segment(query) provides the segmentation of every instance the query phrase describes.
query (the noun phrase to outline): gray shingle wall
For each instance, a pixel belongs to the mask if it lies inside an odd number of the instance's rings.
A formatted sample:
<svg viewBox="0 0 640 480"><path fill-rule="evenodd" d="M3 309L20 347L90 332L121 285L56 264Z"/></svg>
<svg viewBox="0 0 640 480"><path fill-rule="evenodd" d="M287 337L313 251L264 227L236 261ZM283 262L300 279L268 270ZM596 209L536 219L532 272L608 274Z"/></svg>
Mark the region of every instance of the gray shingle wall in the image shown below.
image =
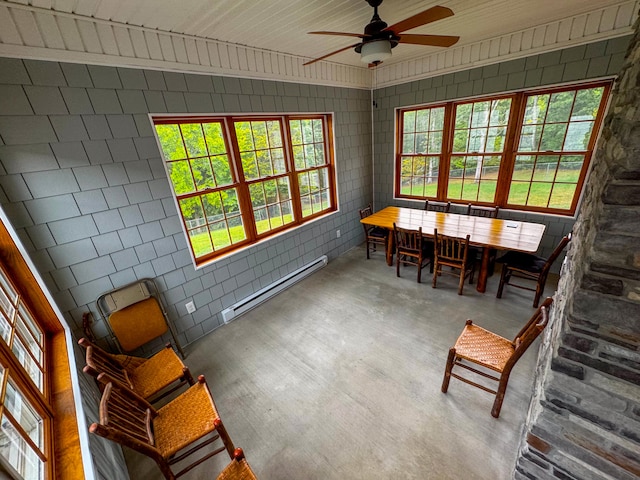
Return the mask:
<svg viewBox="0 0 640 480"><path fill-rule="evenodd" d="M421 202L393 200L394 156L394 108L453 100L460 98L490 94L512 90L518 90L615 75L619 72L630 37L622 37L482 67L375 90L374 97L377 106L374 110L374 167L375 171L374 186L376 209L391 205L419 208ZM534 214L522 212L502 212L499 217L547 224L547 228L539 253L547 257L564 234L571 230L575 219L559 216ZM557 273L560 267L559 261L554 267Z"/></svg>
<svg viewBox="0 0 640 480"><path fill-rule="evenodd" d="M222 324L219 311L324 253L333 258L362 241L357 209L371 200L371 138L369 92L349 89L110 67L0 58L0 201L55 297L64 300L64 315L76 333L80 333L82 312L95 310L95 298L104 291L142 277L156 278L183 343L191 342ZM194 270L147 113L335 112L334 123L340 212L232 256L203 269ZM183 304L193 299L198 309L193 315L187 313ZM107 332L99 319L94 329L99 336Z"/></svg>

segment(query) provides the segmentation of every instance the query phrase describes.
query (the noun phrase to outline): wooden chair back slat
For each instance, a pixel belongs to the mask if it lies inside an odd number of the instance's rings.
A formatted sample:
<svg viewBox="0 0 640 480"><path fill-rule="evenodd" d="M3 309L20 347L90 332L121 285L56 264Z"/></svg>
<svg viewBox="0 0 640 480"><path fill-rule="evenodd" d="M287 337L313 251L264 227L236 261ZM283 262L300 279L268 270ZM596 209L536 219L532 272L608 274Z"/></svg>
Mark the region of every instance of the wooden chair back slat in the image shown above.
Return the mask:
<svg viewBox="0 0 640 480"><path fill-rule="evenodd" d="M425 200L424 210L429 211L441 212L445 213L449 213L451 206L451 202L441 202Z"/></svg>
<svg viewBox="0 0 640 480"><path fill-rule="evenodd" d="M468 204L466 214L472 216L490 218L497 218L499 211L499 207L489 207L476 205Z"/></svg>
<svg viewBox="0 0 640 480"><path fill-rule="evenodd" d="M109 354L101 349L97 348L93 345L89 345L86 349L86 365L91 368L94 372L88 372L96 376L102 373L106 373L114 379L132 388L132 385L125 370L118 361Z"/></svg>

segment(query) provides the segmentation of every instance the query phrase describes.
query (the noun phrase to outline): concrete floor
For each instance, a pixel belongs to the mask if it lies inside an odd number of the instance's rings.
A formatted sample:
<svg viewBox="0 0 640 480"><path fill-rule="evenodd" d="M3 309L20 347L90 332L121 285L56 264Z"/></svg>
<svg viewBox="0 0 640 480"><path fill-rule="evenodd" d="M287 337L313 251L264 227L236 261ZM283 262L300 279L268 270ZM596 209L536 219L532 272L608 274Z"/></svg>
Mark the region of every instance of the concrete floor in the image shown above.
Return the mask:
<svg viewBox="0 0 640 480"><path fill-rule="evenodd" d="M423 272L423 284L416 284L414 267L404 268L399 279L380 254L367 261L362 245L346 253L323 269L255 309L188 347L186 361L194 375L205 374L222 418L236 447L242 447L257 476L262 480L393 479L510 479L532 390L533 374L540 339L525 353L512 374L499 420L489 415L494 396L452 378L448 394L439 392L447 354L468 319L511 339L533 312L531 305L534 293L507 287L502 300L495 299L499 274L491 277L484 296L466 283L463 297L456 295L457 279L444 275L434 290L427 268ZM125 452L132 479L163 479L154 462L132 451ZM182 477L187 480L213 479L229 459L222 453ZM551 281L546 294L553 294L554 286Z"/></svg>

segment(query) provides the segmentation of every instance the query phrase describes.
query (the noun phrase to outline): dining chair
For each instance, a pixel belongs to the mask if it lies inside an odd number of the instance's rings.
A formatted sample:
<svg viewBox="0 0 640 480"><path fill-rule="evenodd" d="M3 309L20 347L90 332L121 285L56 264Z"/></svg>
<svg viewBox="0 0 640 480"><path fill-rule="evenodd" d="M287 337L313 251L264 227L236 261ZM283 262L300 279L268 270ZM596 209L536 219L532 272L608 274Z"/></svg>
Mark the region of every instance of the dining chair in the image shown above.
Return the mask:
<svg viewBox="0 0 640 480"><path fill-rule="evenodd" d="M189 369L181 360L168 343L164 349L149 358L143 358L109 353L85 338L81 338L78 342L86 351L86 365L83 369L84 372L96 378L101 374L109 381L130 389L152 404L185 385L191 385L195 383Z"/></svg>
<svg viewBox="0 0 640 480"><path fill-rule="evenodd" d="M499 206L491 207L469 204L468 203L466 214L470 216L489 218L498 218ZM495 268L495 263L498 251L495 249L489 249L489 261L487 274L489 276L493 275ZM471 247L471 251L470 255L472 255L476 264L480 264L482 260L482 248Z"/></svg>
<svg viewBox="0 0 640 480"><path fill-rule="evenodd" d="M451 202L442 202L432 201L426 200L424 206L424 211L431 211L442 212L446 213L450 212Z"/></svg>
<svg viewBox="0 0 640 480"><path fill-rule="evenodd" d="M394 222L394 235L396 250L396 273L399 278L400 274L400 264L417 266L417 282L421 284L421 271L426 265L430 264L432 255L422 234L422 229L414 230L406 229L399 227Z"/></svg>
<svg viewBox="0 0 640 480"><path fill-rule="evenodd" d="M499 206L491 207L482 206L478 205L468 204L466 214L473 216L491 218L497 218L499 211Z"/></svg>
<svg viewBox="0 0 640 480"><path fill-rule="evenodd" d="M469 276L469 284L473 283L475 267L475 263L469 256L469 244L470 234L463 238L451 237L439 234L437 228L434 231L434 243L433 276L432 287L436 289L438 276L444 273L450 274L459 277L458 295L462 295L464 282L467 276ZM459 273L454 271L444 270L445 265L446 266L459 270Z"/></svg>
<svg viewBox="0 0 640 480"><path fill-rule="evenodd" d="M502 264L502 269L499 286L495 297L502 298L503 290L505 285L511 285L515 287L535 292L533 307L536 308L544 292L546 282L551 267L567 245L571 240L572 232L563 237L552 253L548 258L522 252L510 251L495 261ZM523 284L511 283L512 277L529 280L534 280L536 283L534 288Z"/></svg>
<svg viewBox="0 0 640 480"><path fill-rule="evenodd" d="M386 252L389 231L380 227L362 224L365 234L367 259L370 259L370 251L376 252L378 245L382 247L383 252ZM371 203L367 206L359 211L361 220L373 214Z"/></svg>
<svg viewBox="0 0 640 480"><path fill-rule="evenodd" d="M158 465L165 478L171 480L178 478L206 460L226 450L232 459L234 455L234 447L220 418L208 387L203 376L198 377L198 382L167 404L157 409L141 397L129 389L110 381L106 375L101 374L98 379L101 383L106 381L99 408L99 421L90 426L90 432L130 448L153 459ZM200 449L217 441L222 439L222 445L189 464L176 473L173 472L172 466L185 460Z"/></svg>
<svg viewBox="0 0 640 480"><path fill-rule="evenodd" d="M113 341L121 352L132 352L169 332L178 351L183 358L185 357L183 349L178 340L174 325L169 318L160 299L159 291L153 279L149 278L144 278L101 294L96 301L97 308L104 319Z"/></svg>
<svg viewBox="0 0 640 480"><path fill-rule="evenodd" d="M508 382L512 369L527 349L548 324L549 312L553 299L548 297L518 333L512 341L487 330L474 324L472 320L467 320L464 329L454 345L449 351L441 391L446 394L452 377L496 395L491 412L492 417L498 418L500 413ZM459 367L494 381L498 382L498 389L494 390L453 372L453 367ZM484 369L480 370L467 364L472 363ZM492 373L487 373L487 369Z"/></svg>
<svg viewBox="0 0 640 480"><path fill-rule="evenodd" d="M240 448L236 448L230 463L225 468L217 477L217 480L257 480L255 474L245 459L243 450Z"/></svg>

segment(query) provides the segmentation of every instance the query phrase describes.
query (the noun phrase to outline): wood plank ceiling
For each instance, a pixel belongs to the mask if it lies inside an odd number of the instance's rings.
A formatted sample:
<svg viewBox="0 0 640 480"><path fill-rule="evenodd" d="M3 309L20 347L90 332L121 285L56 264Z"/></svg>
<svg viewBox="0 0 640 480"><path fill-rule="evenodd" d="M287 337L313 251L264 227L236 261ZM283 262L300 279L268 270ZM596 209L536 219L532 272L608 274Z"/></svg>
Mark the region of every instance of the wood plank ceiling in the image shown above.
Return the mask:
<svg viewBox="0 0 640 480"><path fill-rule="evenodd" d="M312 69L300 66L304 61L321 56L355 42L348 37L307 35L308 31L323 30L361 33L374 12L364 0L329 0L325 1L293 0L191 0L187 2L171 0L0 0L0 54L11 54L10 45L15 46L15 56L24 55L24 47L122 57L130 64L132 58L195 64L199 67L215 67L209 44L224 45L213 56L241 55L238 66L241 70L245 50L262 52L260 62L277 64L263 69L280 74L288 72L295 77L310 78L335 75L352 76L354 69L363 70L359 75L364 82L373 75L360 63L359 55L349 50L331 57ZM409 33L459 35L461 40L448 51L458 51L458 68L481 61L526 54L525 50L544 51L628 33L638 10L638 0L439 0L385 0L379 8L380 17L390 25L437 4L452 8L455 16L414 29ZM379 70L407 70L408 63L431 57L443 57L430 63L446 63L445 49L401 44L393 50L393 56ZM223 57L219 62L222 69L233 70L232 60L225 66ZM499 50L496 54L489 52L482 59L481 48ZM257 61L248 54L247 69ZM472 46L478 46L478 59L472 55ZM435 70L430 67L419 72L424 76ZM449 67L454 66L454 53L450 53Z"/></svg>

